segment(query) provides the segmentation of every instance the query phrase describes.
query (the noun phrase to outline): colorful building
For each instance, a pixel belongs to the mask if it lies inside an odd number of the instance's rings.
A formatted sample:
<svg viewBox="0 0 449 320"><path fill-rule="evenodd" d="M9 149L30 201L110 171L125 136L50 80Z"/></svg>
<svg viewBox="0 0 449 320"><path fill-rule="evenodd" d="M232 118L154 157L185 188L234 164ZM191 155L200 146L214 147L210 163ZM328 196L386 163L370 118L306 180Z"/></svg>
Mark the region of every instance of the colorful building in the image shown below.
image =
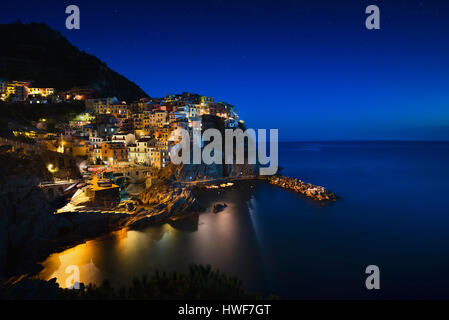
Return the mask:
<svg viewBox="0 0 449 320"><path fill-rule="evenodd" d="M87 110L90 111L95 111L96 109L97 108L101 106L106 106L114 104L116 104L119 102L117 98L115 97L111 97L107 98L89 99L87 99L85 101L85 105Z"/></svg>
<svg viewBox="0 0 449 320"><path fill-rule="evenodd" d="M200 99L200 103L203 105L209 104L213 104L215 100L214 99L213 97L201 96Z"/></svg>
<svg viewBox="0 0 449 320"><path fill-rule="evenodd" d="M151 112L149 115L149 125L154 127L163 126L169 124L169 119L168 114L170 114L166 111L158 110L157 111Z"/></svg>
<svg viewBox="0 0 449 320"><path fill-rule="evenodd" d="M128 161L133 163L145 165L149 166L150 164L149 155L149 151L150 147L154 146L156 142L155 140L148 137L144 138L141 138L136 141L136 143L128 146Z"/></svg>
<svg viewBox="0 0 449 320"><path fill-rule="evenodd" d="M109 165L113 165L118 163L121 162L127 162L128 160L128 149L125 145L124 143L118 142L104 142L101 146L101 160L104 162L108 163Z"/></svg>
<svg viewBox="0 0 449 320"><path fill-rule="evenodd" d="M4 101L10 99L15 102L22 102L26 101L29 97L40 98L38 97L45 98L51 96L55 94L55 88L30 88L30 81L2 81L0 84L0 99Z"/></svg>
<svg viewBox="0 0 449 320"><path fill-rule="evenodd" d="M90 88L80 88L76 87L69 90L65 92L61 97L65 100L74 100L81 101L89 99L92 99L95 93L95 90Z"/></svg>

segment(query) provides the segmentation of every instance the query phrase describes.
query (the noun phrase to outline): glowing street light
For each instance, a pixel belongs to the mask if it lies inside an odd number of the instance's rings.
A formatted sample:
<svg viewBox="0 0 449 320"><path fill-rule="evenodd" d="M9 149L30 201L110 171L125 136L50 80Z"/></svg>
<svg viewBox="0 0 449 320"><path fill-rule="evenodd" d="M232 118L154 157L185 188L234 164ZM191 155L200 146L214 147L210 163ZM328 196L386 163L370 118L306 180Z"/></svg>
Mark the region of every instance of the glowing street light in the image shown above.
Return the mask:
<svg viewBox="0 0 449 320"><path fill-rule="evenodd" d="M50 173L54 173L58 171L58 168L56 167L52 164L48 164L47 168Z"/></svg>

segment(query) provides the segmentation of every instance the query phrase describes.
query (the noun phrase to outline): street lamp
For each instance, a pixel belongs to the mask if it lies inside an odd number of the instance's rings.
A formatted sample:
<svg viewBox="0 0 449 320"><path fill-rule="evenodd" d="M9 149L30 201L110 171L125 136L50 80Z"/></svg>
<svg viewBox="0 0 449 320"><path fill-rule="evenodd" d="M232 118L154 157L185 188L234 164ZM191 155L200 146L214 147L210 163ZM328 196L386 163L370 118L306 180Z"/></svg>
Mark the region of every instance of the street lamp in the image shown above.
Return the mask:
<svg viewBox="0 0 449 320"><path fill-rule="evenodd" d="M53 164L48 164L47 168L50 173L54 173L58 171L58 167L57 169Z"/></svg>

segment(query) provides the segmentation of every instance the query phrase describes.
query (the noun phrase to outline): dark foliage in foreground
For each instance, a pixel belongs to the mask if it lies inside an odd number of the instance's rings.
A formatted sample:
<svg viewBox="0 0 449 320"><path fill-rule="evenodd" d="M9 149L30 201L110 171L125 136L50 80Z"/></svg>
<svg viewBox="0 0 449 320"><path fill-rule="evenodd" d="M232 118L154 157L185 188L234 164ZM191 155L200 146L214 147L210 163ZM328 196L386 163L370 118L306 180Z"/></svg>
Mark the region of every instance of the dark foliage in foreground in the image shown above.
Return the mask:
<svg viewBox="0 0 449 320"><path fill-rule="evenodd" d="M144 276L139 279L135 279L130 287L117 289L112 286L109 281L104 281L101 286L90 285L79 290L62 290L58 298L63 299L168 299L172 300L195 299L261 299L262 297L258 294L247 293L243 288L241 281L234 277L230 277L222 273L218 270L212 270L210 266L192 265L187 273L178 273L174 272L170 273L156 271L151 277Z"/></svg>

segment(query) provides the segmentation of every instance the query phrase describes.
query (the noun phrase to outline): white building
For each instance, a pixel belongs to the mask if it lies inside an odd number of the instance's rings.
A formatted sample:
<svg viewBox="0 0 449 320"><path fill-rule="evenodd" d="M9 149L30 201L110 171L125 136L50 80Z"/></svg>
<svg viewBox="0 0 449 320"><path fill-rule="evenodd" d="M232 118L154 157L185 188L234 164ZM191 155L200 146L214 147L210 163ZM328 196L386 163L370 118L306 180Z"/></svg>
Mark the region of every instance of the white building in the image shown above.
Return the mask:
<svg viewBox="0 0 449 320"><path fill-rule="evenodd" d="M123 142L126 146L137 143L136 142L136 139L134 134L128 133L130 134L116 134L112 136L111 141L116 142Z"/></svg>

